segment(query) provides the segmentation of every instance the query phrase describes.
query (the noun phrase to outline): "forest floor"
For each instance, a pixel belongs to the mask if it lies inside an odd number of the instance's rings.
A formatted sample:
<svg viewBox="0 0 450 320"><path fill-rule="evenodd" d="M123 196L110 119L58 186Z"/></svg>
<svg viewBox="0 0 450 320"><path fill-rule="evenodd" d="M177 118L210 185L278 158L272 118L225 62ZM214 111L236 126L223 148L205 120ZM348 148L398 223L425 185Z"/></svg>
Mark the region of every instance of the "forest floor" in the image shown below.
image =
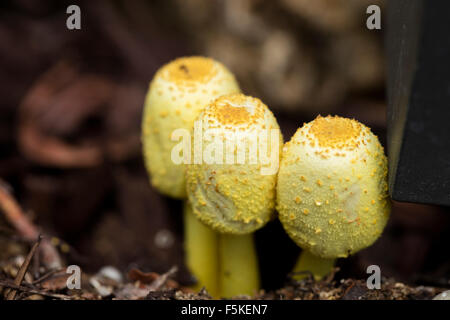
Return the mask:
<svg viewBox="0 0 450 320"><path fill-rule="evenodd" d="M6 300L16 300L20 299L31 300L56 299L61 300L160 300L207 300L212 298L205 289L195 292L190 288L182 286L171 278L177 273L177 267L173 267L165 273L143 272L138 269L131 269L125 276L112 266L103 267L97 274L87 274L79 272L79 288L68 289L77 284L77 270L69 267L58 267L49 271L35 254L40 251L40 255L45 256L48 247L42 247L43 240L41 235L35 243L24 246L25 240L16 236L12 236L9 241L9 245L18 247L14 250L31 246L28 253L19 254L12 258L0 262L0 296ZM335 280L335 274L340 270L336 268L334 272L321 281L316 281L308 274L303 280L297 281L289 278L285 286L277 290L266 292L262 290L253 296L237 296L232 299L278 300L429 300L446 289L427 286L421 286L413 287L389 278L382 279L381 288L369 290L365 280L353 279L347 279Z"/></svg>

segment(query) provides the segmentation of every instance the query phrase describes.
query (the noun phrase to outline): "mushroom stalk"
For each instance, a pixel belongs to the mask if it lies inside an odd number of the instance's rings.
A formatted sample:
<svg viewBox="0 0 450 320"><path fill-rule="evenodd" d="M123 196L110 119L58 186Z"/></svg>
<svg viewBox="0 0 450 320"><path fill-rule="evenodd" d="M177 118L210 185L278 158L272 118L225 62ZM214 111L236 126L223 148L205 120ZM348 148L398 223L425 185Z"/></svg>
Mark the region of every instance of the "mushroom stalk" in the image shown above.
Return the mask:
<svg viewBox="0 0 450 320"><path fill-rule="evenodd" d="M309 272L312 274L315 280L321 280L325 276L331 272L335 264L336 259L330 258L332 259L322 258L314 255L307 250L303 250L296 264L293 269L293 280L301 280L307 277Z"/></svg>
<svg viewBox="0 0 450 320"><path fill-rule="evenodd" d="M218 234L210 228L202 223L193 215L191 206L188 201L184 201L184 240L185 258L186 264L190 271L195 276L197 283L192 288L197 291L205 287L213 298L219 297L219 281L218 277L219 267L219 258L218 254L219 240Z"/></svg>
<svg viewBox="0 0 450 320"><path fill-rule="evenodd" d="M227 298L238 295L253 295L259 288L259 271L257 257L255 249L253 235L251 234L240 235L222 234L219 236L220 260L220 284L221 296Z"/></svg>

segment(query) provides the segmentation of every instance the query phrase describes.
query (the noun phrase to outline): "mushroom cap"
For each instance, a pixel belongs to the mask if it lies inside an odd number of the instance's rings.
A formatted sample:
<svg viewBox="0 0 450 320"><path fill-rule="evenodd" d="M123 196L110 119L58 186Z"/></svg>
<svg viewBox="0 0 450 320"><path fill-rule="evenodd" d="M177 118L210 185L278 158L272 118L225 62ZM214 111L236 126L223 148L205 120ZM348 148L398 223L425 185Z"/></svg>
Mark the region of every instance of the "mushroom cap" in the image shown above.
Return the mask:
<svg viewBox="0 0 450 320"><path fill-rule="evenodd" d="M219 147L223 152L223 162L219 163L204 159L201 163L188 165L186 171L187 193L195 215L204 223L218 232L232 234L245 234L250 233L264 226L273 216L275 204L276 179L283 140L278 124L273 114L261 100L241 94L234 94L220 97L208 106L200 115L198 120L202 127L201 145L197 144L194 148L194 153L201 154L205 157L212 149ZM261 153L271 156L268 162L261 157ZM236 157L231 161L227 161L227 156ZM226 147L232 145L232 141L236 141L233 147ZM253 158L249 155L259 154ZM209 137L208 133L215 133ZM241 160L237 160L241 153ZM210 153L216 155L215 151Z"/></svg>
<svg viewBox="0 0 450 320"><path fill-rule="evenodd" d="M319 117L313 121L303 125L285 145L283 149L277 185L277 208L280 220L288 234L299 246L322 258L334 258L345 257L371 245L381 234L387 222L390 211L390 201L388 196L387 173L387 161L383 148L376 137L369 128L355 120L335 116Z"/></svg>
<svg viewBox="0 0 450 320"><path fill-rule="evenodd" d="M142 126L142 137L144 161L151 178L151 184L164 194L177 198L186 198L184 166L174 163L171 158L172 148L179 142L171 140L171 134L177 129L183 129L191 130L195 119L207 104L219 96L230 93L240 92L239 87L232 73L221 63L209 58L193 56L178 58L165 65L158 70L150 84L145 103Z"/></svg>

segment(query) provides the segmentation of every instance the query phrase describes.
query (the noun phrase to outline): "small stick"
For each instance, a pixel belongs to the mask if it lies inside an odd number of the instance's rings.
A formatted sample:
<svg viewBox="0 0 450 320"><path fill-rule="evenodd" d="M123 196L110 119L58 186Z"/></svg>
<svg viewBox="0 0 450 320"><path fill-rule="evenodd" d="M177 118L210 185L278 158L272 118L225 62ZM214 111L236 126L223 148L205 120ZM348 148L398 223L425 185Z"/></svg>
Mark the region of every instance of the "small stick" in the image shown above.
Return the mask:
<svg viewBox="0 0 450 320"><path fill-rule="evenodd" d="M4 213L6 218L15 228L21 236L28 240L33 241L38 237L40 233L38 230L26 216L16 200L14 198L9 191L9 187L4 181L0 179L0 208ZM48 239L44 238L41 245L40 249L42 256L43 263L50 269L59 268L62 266L61 260L57 251Z"/></svg>
<svg viewBox="0 0 450 320"><path fill-rule="evenodd" d="M14 285L20 286L24 278L29 266L32 259L42 239L40 235L37 240L33 246L32 247L25 260L22 264L14 281ZM17 292L16 290L11 290L8 294L6 298L6 300L14 300Z"/></svg>
<svg viewBox="0 0 450 320"><path fill-rule="evenodd" d="M331 283L334 278L336 274L336 273L340 271L340 268L338 267L334 267L333 269L327 276L324 280L325 283Z"/></svg>
<svg viewBox="0 0 450 320"><path fill-rule="evenodd" d="M19 285L14 284L8 281L0 280L0 286L9 288L15 290L24 292L32 294L36 294L53 298L65 300L71 300L71 297L67 295L59 294L55 294L44 291L39 290Z"/></svg>
<svg viewBox="0 0 450 320"><path fill-rule="evenodd" d="M176 266L173 266L170 270L163 274L155 280L153 281L149 287L149 292L155 291L162 287L165 284L169 277L176 273L178 269Z"/></svg>
<svg viewBox="0 0 450 320"><path fill-rule="evenodd" d="M25 215L15 199L10 194L8 185L1 180L0 181L0 208L2 208L8 221L12 224L21 235L28 239L36 239L38 236L38 232L36 229Z"/></svg>
<svg viewBox="0 0 450 320"><path fill-rule="evenodd" d="M60 272L61 271L65 269L53 269L39 278L33 281L32 284L35 285L40 283L44 281L52 276L56 273Z"/></svg>
<svg viewBox="0 0 450 320"><path fill-rule="evenodd" d="M35 254L33 259L32 272L33 278L36 279L40 277L40 251L38 250Z"/></svg>

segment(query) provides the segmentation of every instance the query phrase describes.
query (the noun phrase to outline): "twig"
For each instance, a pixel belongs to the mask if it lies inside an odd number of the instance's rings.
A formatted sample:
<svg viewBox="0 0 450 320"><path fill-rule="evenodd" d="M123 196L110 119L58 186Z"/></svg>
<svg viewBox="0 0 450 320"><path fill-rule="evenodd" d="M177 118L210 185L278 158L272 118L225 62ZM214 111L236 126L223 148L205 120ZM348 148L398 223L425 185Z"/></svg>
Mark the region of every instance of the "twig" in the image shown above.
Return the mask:
<svg viewBox="0 0 450 320"><path fill-rule="evenodd" d="M8 281L0 280L0 286L9 288L15 290L25 292L32 294L36 294L49 297L55 298L58 299L69 300L73 299L70 296L61 294L55 294L44 291L39 290L26 287L26 286L17 285Z"/></svg>
<svg viewBox="0 0 450 320"><path fill-rule="evenodd" d="M32 273L34 279L36 279L40 277L40 267L39 250L35 255L33 260Z"/></svg>
<svg viewBox="0 0 450 320"><path fill-rule="evenodd" d="M29 266L32 259L36 251L40 244L42 238L39 236L37 240L31 249L27 256L25 260L22 264L20 268L14 281L14 285L20 286L24 278ZM6 300L14 300L17 292L16 290L11 290L8 294L6 298Z"/></svg>
<svg viewBox="0 0 450 320"><path fill-rule="evenodd" d="M173 266L170 270L163 274L158 278L152 282L152 284L147 288L149 288L149 292L155 291L162 287L165 284L169 277L176 273L178 270L179 269L175 266Z"/></svg>
<svg viewBox="0 0 450 320"><path fill-rule="evenodd" d="M353 281L352 281L349 287L345 289L344 293L343 293L342 297L346 296L349 291L354 287L356 283Z"/></svg>
<svg viewBox="0 0 450 320"><path fill-rule="evenodd" d="M40 233L38 229L33 225L9 191L9 187L4 181L0 179L0 208L4 213L6 218L15 228L21 236L28 240L33 241L38 237ZM60 268L62 265L58 252L47 238L43 238L40 248L40 252L42 253L42 259L47 268L51 269L56 268Z"/></svg>
<svg viewBox="0 0 450 320"><path fill-rule="evenodd" d="M0 180L0 206L3 210L9 222L15 227L18 232L26 238L35 240L38 237L39 233L29 220L25 215L15 199L12 196L9 190L9 187L4 181Z"/></svg>
<svg viewBox="0 0 450 320"><path fill-rule="evenodd" d="M334 278L336 274L337 273L341 270L340 269L339 267L334 267L330 273L324 278L324 282L328 284L330 284Z"/></svg>
<svg viewBox="0 0 450 320"><path fill-rule="evenodd" d="M49 278L55 274L60 272L61 271L65 269L60 268L62 269L54 269L45 274L39 278L33 281L32 284L35 285L40 283L44 281Z"/></svg>

